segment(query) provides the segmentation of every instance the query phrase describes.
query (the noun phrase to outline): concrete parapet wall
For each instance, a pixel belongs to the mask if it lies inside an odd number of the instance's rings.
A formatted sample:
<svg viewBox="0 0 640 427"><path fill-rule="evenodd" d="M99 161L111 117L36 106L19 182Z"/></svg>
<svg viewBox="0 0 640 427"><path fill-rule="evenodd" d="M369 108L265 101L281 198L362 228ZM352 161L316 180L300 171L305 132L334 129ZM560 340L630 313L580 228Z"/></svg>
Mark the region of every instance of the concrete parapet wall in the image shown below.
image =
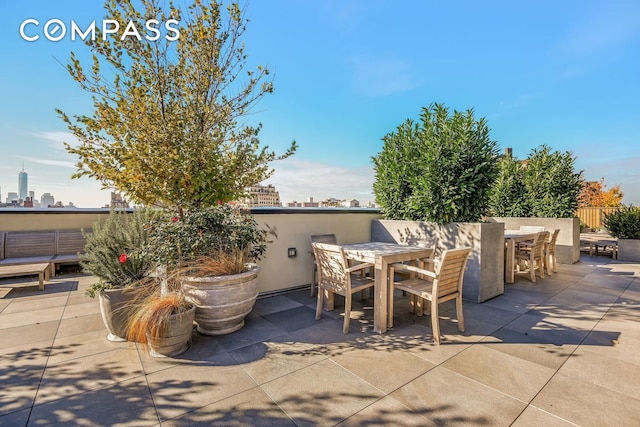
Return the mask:
<svg viewBox="0 0 640 427"><path fill-rule="evenodd" d="M313 265L311 255L310 234L336 233L338 244L369 242L371 238L371 221L381 217L379 211L374 209L355 209L329 208L325 209L305 208L298 209L276 208L258 208L251 211L260 226L276 227L278 237L268 244L265 257L260 261L259 289L260 293L284 290L310 284ZM109 214L109 209L0 209L0 234L7 231L26 231L76 229L81 228L90 229L95 221ZM297 253L296 257L288 258L287 248L295 248Z"/></svg>

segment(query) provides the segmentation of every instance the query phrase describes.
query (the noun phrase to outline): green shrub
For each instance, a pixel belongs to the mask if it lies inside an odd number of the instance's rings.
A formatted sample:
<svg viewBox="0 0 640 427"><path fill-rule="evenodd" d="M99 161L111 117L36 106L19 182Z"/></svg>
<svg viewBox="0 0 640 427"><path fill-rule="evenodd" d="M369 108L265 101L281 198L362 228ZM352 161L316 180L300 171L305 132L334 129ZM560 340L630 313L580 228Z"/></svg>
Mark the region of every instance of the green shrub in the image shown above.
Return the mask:
<svg viewBox="0 0 640 427"><path fill-rule="evenodd" d="M583 184L582 172L575 172L574 167L575 159L571 152L552 152L548 146L544 145L532 151L527 160L524 177L527 193L528 203L531 208L531 216L536 217L559 218L570 218L574 216L578 206L578 200Z"/></svg>
<svg viewBox="0 0 640 427"><path fill-rule="evenodd" d="M106 219L96 222L93 226L93 232L85 235L87 242L85 248L85 253L81 255L81 264L84 270L98 277L99 281L91 286L87 291L88 296L94 297L100 291L106 289L120 288L134 284L147 275L153 266L148 250L150 210L135 210L133 214L122 212L112 211Z"/></svg>
<svg viewBox="0 0 640 427"><path fill-rule="evenodd" d="M453 222L474 222L479 220L487 213L490 190L497 173L497 143L489 139L489 129L484 118L476 120L472 109L465 112L454 111L453 115L449 115L449 109L437 103L423 109L420 124L409 120L383 138L384 144L383 151L373 158L376 179L373 185L377 203L387 219L423 220L443 224Z"/></svg>
<svg viewBox="0 0 640 427"><path fill-rule="evenodd" d="M159 212L153 218L150 242L154 258L161 264L171 268L179 267L193 263L204 257L230 256L240 257L248 262L254 262L262 258L266 251L267 237L269 231L260 229L254 217L229 204L222 204L217 206L195 210L182 216L174 215L168 212Z"/></svg>
<svg viewBox="0 0 640 427"><path fill-rule="evenodd" d="M640 209L633 206L626 207L622 207L616 211L604 215L603 224L607 231L614 237L622 239L640 239Z"/></svg>
<svg viewBox="0 0 640 427"><path fill-rule="evenodd" d="M498 176L493 186L490 201L490 207L492 215L503 217L526 217L530 216L531 210L528 202L526 185L525 184L525 169L522 162L510 156L504 156L499 162L499 169Z"/></svg>

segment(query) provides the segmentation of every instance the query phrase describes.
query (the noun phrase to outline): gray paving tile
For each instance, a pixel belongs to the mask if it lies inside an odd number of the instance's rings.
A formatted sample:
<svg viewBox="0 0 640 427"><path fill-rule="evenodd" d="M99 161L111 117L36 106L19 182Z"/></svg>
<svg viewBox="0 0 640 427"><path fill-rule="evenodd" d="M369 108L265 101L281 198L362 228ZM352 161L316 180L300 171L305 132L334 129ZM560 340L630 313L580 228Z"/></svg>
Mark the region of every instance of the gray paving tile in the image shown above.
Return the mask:
<svg viewBox="0 0 640 427"><path fill-rule="evenodd" d="M565 325L551 314L531 310L504 326L505 329L541 338L546 341L559 345L579 345L589 333L591 329L581 329Z"/></svg>
<svg viewBox="0 0 640 427"><path fill-rule="evenodd" d="M23 312L18 312L6 314L0 314L0 329L12 328L21 326L32 325L53 321L59 321L61 318L65 308L63 305L51 308L43 309L34 311L27 314Z"/></svg>
<svg viewBox="0 0 640 427"><path fill-rule="evenodd" d="M56 338L60 338L92 332L101 331L106 338L107 331L100 313L95 313L71 318L67 318L60 321L57 333L56 334Z"/></svg>
<svg viewBox="0 0 640 427"><path fill-rule="evenodd" d="M283 311L280 311L264 315L263 317L270 322L276 325L286 332L290 332L295 330L302 329L315 323L315 311L312 310L305 306L299 306L294 308Z"/></svg>
<svg viewBox="0 0 640 427"><path fill-rule="evenodd" d="M5 415L0 415L0 427L7 427L26 426L28 421L29 416L31 412L31 408L9 413Z"/></svg>
<svg viewBox="0 0 640 427"><path fill-rule="evenodd" d="M418 412L413 411L393 398L388 396L379 400L337 425L341 427L379 426L425 426L427 427L439 425L426 418Z"/></svg>
<svg viewBox="0 0 640 427"><path fill-rule="evenodd" d="M143 375L142 366L135 348L131 349L118 349L63 361L54 365L48 366L45 370L36 400L37 405L74 395L81 394L108 386Z"/></svg>
<svg viewBox="0 0 640 427"><path fill-rule="evenodd" d="M548 427L566 427L575 426L575 424L535 407L529 405L525 410L512 425L514 427L537 427L541 426Z"/></svg>
<svg viewBox="0 0 640 427"><path fill-rule="evenodd" d="M640 365L626 362L607 355L601 352L600 354L593 352L584 346L580 346L576 351L559 370L558 372L574 379L594 384L622 393L640 400Z"/></svg>
<svg viewBox="0 0 640 427"><path fill-rule="evenodd" d="M95 314L100 313L100 309L98 304L92 301L78 304L67 305L63 314L62 318L65 319L75 318Z"/></svg>
<svg viewBox="0 0 640 427"><path fill-rule="evenodd" d="M419 413L439 425L458 425L462 426L477 425L509 426L525 408L526 404L443 367L439 366L389 395L415 412Z"/></svg>
<svg viewBox="0 0 640 427"><path fill-rule="evenodd" d="M472 342L452 341L442 341L442 345L438 345L433 342L431 333L431 329L421 325L412 325L399 330L389 331L377 338L382 342L391 350L400 350L407 351L418 357L437 365L452 357L470 346Z"/></svg>
<svg viewBox="0 0 640 427"><path fill-rule="evenodd" d="M231 355L235 360L259 385L291 373L327 358L327 356L315 350L312 345L293 341L287 335L274 340L270 340L232 351Z"/></svg>
<svg viewBox="0 0 640 427"><path fill-rule="evenodd" d="M280 426L297 426L261 389L257 387L232 396L162 423L162 427L197 426L211 426L215 425L263 427Z"/></svg>
<svg viewBox="0 0 640 427"><path fill-rule="evenodd" d="M245 326L241 329L230 334L224 335L216 336L216 341L228 351L243 347L275 337L282 335L285 331L280 327L260 316L250 313L245 319Z"/></svg>
<svg viewBox="0 0 640 427"><path fill-rule="evenodd" d="M161 421L175 418L184 414L254 388L258 385L240 366L221 367L186 365L182 365L151 373L146 377Z"/></svg>
<svg viewBox="0 0 640 427"><path fill-rule="evenodd" d="M519 400L528 403L556 372L555 370L508 354L504 352L497 351L485 346L472 346L443 363L442 366Z"/></svg>
<svg viewBox="0 0 640 427"><path fill-rule="evenodd" d="M52 321L0 329L0 349L8 348L16 346L45 341L49 341L49 347L51 344L55 336L60 321Z"/></svg>
<svg viewBox="0 0 640 427"><path fill-rule="evenodd" d="M482 339L482 346L498 351L553 369L558 369L577 348L577 344L555 344L540 337L510 330L506 328L503 328Z"/></svg>
<svg viewBox="0 0 640 427"><path fill-rule="evenodd" d="M613 358L640 366L640 339L635 339L628 336L624 336L618 332L612 331L600 331L601 324L599 323L595 330L590 333L580 347L580 348L599 355Z"/></svg>
<svg viewBox="0 0 640 427"><path fill-rule="evenodd" d="M397 350L391 351L383 347L372 346L365 348L355 348L331 358L338 364L380 390L387 394L413 380L433 368L436 365L423 359L410 352Z"/></svg>
<svg viewBox="0 0 640 427"><path fill-rule="evenodd" d="M303 304L285 295L278 295L265 298L261 298L257 300L253 308L254 313L262 316L302 306Z"/></svg>
<svg viewBox="0 0 640 427"><path fill-rule="evenodd" d="M67 336L57 337L56 336L48 364L51 366L68 360L75 359L111 351L124 349L135 350L135 343L123 342L111 342L106 339L107 333L105 329Z"/></svg>
<svg viewBox="0 0 640 427"><path fill-rule="evenodd" d="M60 399L34 407L28 425L83 426L153 426L158 424L158 417L148 388L145 379L141 377L115 383L107 387L85 391L81 394L75 394L68 397L62 395Z"/></svg>
<svg viewBox="0 0 640 427"><path fill-rule="evenodd" d="M65 294L61 296L52 296L35 300L13 300L2 312L3 315L18 313L32 313L32 312L50 308L63 307L66 305L68 298Z"/></svg>
<svg viewBox="0 0 640 427"><path fill-rule="evenodd" d="M578 425L587 427L592 426L596 427L605 426L635 426L640 425L640 400L601 386L571 378L557 373L532 402L532 405L545 411Z"/></svg>
<svg viewBox="0 0 640 427"><path fill-rule="evenodd" d="M350 417L383 397L383 393L366 382L329 360L324 360L262 385L263 391L299 426L334 425Z"/></svg>
<svg viewBox="0 0 640 427"><path fill-rule="evenodd" d="M5 414L27 408L32 406L45 369L50 349L50 341L44 341L35 343L7 348L0 350L0 394L0 414Z"/></svg>

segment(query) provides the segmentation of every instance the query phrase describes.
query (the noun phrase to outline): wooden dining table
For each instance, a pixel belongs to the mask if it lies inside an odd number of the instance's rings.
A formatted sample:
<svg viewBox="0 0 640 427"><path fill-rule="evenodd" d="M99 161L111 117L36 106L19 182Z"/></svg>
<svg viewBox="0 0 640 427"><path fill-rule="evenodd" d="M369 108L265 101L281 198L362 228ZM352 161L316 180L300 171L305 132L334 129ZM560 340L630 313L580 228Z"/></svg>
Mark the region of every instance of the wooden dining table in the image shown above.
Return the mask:
<svg viewBox="0 0 640 427"><path fill-rule="evenodd" d="M366 242L368 243L347 244L342 246L348 259L356 261L365 262L374 264L375 268L374 305L374 323L373 328L376 333L385 333L389 324L388 313L388 299L389 285L388 266L393 263L403 262L417 260L432 256L433 252L433 248L421 246L411 246L392 243L380 242Z"/></svg>
<svg viewBox="0 0 640 427"><path fill-rule="evenodd" d="M504 230L505 246L505 282L510 283L514 283L515 279L515 249L517 243L534 240L539 232L527 230Z"/></svg>

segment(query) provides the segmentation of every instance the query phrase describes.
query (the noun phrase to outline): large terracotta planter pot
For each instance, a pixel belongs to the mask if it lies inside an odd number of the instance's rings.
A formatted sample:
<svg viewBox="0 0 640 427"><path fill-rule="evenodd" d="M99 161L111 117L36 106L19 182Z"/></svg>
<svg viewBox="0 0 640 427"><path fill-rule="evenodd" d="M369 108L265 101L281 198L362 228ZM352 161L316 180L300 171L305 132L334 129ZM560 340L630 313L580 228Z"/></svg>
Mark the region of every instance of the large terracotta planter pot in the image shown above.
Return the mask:
<svg viewBox="0 0 640 427"><path fill-rule="evenodd" d="M255 303L258 293L258 281L257 276L261 268L256 265L251 263L249 271L238 274L222 276L200 277L188 277L184 279L182 285L186 300L196 305L195 319L198 332L207 335L221 335L233 332L244 326L244 319L251 311Z"/></svg>
<svg viewBox="0 0 640 427"><path fill-rule="evenodd" d="M193 305L188 311L172 315L169 321L153 336L147 331L147 343L149 347L151 356L156 357L174 357L185 352L189 347L191 340L196 309Z"/></svg>
<svg viewBox="0 0 640 427"><path fill-rule="evenodd" d="M104 323L108 331L107 340L115 342L126 341L127 329L128 322L134 311L132 303L135 297L135 290L131 288L123 288L121 289L110 289L101 291L98 295L100 309Z"/></svg>

